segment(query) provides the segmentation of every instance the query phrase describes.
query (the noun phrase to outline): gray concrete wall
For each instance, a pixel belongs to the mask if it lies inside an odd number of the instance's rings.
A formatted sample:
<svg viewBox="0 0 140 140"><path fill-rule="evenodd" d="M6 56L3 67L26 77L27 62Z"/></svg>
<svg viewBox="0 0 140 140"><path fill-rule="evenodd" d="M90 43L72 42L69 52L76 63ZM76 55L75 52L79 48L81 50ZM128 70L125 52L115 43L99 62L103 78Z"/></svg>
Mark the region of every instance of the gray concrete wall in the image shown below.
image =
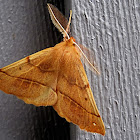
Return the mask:
<svg viewBox="0 0 140 140"><path fill-rule="evenodd" d="M73 19L72 22L72 33L76 40L84 45L89 48L95 50L95 58L101 72L100 77L91 72L87 69L88 78L101 116L102 116L106 129L106 133L105 137L95 134L87 133L72 125L72 133L75 132L75 135L71 135L72 136L71 140L140 140L140 1L138 0L76 0L72 0Z"/></svg>

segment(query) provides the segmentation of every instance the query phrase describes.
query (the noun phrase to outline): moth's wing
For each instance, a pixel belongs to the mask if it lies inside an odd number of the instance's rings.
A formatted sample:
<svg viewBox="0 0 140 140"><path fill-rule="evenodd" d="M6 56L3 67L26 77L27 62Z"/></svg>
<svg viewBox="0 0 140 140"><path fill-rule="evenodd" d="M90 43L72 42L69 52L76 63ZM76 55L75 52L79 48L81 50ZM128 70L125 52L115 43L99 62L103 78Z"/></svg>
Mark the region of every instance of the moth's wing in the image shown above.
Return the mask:
<svg viewBox="0 0 140 140"><path fill-rule="evenodd" d="M0 69L0 90L1 90L9 94L12 94L23 100L27 103L29 104L33 104L37 106L44 106L53 105L55 104L57 100L56 87L58 70L58 66L61 53L61 48L62 42L55 46L57 47L49 48L29 56L12 64Z"/></svg>
<svg viewBox="0 0 140 140"><path fill-rule="evenodd" d="M86 57L86 58L84 57L82 53L81 54L81 59L84 64L92 71L98 73L96 74L100 74L99 69L97 65L97 63L95 57L95 52L89 48L87 48L84 46L80 44L79 45L79 46L83 52ZM87 59L89 60L90 64L87 62Z"/></svg>
<svg viewBox="0 0 140 140"><path fill-rule="evenodd" d="M58 99L57 103L53 106L60 116L66 118L66 120L75 124L79 125L81 129L84 129L88 131L93 132L99 133L103 135L105 134L105 128L102 120L100 116L91 90L89 84L87 77L82 64L80 60L80 56L79 54L74 47L75 46L71 46L69 47L65 47L67 48L63 54L63 56L61 59L60 65L60 69L57 86L56 91L57 91Z"/></svg>

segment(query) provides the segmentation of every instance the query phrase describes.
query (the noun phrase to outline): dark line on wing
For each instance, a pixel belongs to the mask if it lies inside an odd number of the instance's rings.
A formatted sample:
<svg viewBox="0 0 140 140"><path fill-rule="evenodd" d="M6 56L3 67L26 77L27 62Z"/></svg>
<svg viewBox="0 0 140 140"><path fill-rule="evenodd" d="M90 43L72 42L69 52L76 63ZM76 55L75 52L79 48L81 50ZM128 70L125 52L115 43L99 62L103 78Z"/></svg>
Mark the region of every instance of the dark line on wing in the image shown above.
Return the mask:
<svg viewBox="0 0 140 140"><path fill-rule="evenodd" d="M93 113L91 113L84 108L79 104L71 98L62 92L63 91L58 90L60 94L61 94L65 96L71 100L76 104L82 108L84 110L90 114L91 114L97 117L100 117L100 115L97 115ZM56 90L55 92L57 92Z"/></svg>
<svg viewBox="0 0 140 140"><path fill-rule="evenodd" d="M89 82L88 84L83 86L83 87L80 86L75 83L70 82L64 75L63 76L70 85L74 85L80 88L80 89L84 89L89 88Z"/></svg>
<svg viewBox="0 0 140 140"><path fill-rule="evenodd" d="M44 70L40 68L40 67L33 64L29 62L28 63L34 67L38 68L40 71L45 72L54 72L58 70Z"/></svg>
<svg viewBox="0 0 140 140"><path fill-rule="evenodd" d="M33 82L44 86L48 86L44 84L39 82L28 79L19 77L13 76L12 76L1 70L0 72L1 72L11 77L13 77L19 79L28 81Z"/></svg>

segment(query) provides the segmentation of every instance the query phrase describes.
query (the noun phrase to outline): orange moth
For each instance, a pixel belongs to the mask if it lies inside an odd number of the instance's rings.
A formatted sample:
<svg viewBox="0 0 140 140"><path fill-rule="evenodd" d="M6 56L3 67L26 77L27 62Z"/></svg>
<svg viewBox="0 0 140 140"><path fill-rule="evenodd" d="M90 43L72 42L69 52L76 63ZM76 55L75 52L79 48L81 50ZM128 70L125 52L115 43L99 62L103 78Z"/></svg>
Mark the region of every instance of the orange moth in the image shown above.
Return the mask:
<svg viewBox="0 0 140 140"><path fill-rule="evenodd" d="M60 43L51 48L46 49L29 56L18 61L5 67L0 69L0 89L6 93L16 95L20 99L22 99L25 103L29 104L33 104L36 106L53 106L53 107L61 117L63 117L69 122L71 122L79 126L80 128L88 131L105 135L105 129L104 124L101 118L96 105L84 68L81 62L82 57L88 63L90 68L95 70L98 73L96 69L90 62L75 41L73 37L68 36L72 12L70 14L69 23L65 18L60 12L57 8L50 4L48 4L48 8L52 21L59 31L63 34L64 40Z"/></svg>

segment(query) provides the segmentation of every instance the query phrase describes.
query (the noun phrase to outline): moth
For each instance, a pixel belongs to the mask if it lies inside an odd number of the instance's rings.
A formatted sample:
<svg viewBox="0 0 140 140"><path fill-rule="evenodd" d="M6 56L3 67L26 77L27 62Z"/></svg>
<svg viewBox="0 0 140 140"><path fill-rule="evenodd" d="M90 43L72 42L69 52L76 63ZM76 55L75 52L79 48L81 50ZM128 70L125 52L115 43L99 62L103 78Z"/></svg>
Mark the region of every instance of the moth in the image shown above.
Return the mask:
<svg viewBox="0 0 140 140"><path fill-rule="evenodd" d="M51 19L53 23L63 35L64 39L61 43L57 44L53 47L43 50L31 55L5 67L0 69L0 89L6 93L15 95L26 103L28 104L32 104L36 106L52 106L60 116L64 118L69 122L71 122L77 125L81 128L89 132L99 133L100 134L105 135L105 127L98 110L84 69L81 60L82 57L88 63L90 68L98 72L96 68L90 62L76 42L74 38L68 36L71 19L72 11L70 13L70 17L68 22L62 14L54 5L48 4L48 8L50 15Z"/></svg>

